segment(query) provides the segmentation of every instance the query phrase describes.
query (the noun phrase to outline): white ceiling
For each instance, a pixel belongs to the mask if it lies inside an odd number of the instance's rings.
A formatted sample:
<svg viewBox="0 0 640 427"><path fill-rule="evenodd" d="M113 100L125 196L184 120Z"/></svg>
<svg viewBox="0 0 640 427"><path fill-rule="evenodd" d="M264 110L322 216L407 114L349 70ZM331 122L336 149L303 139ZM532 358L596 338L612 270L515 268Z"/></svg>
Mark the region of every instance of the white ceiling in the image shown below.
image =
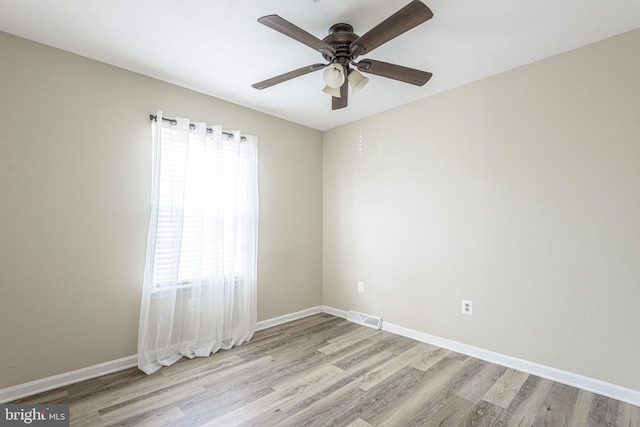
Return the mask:
<svg viewBox="0 0 640 427"><path fill-rule="evenodd" d="M349 96L349 107L332 112L330 97L322 92L322 72L315 72L260 91L252 88L250 84L323 60L316 51L258 23L256 19L267 14L277 14L321 39L326 36L329 26L339 22L349 23L360 36L406 4L408 0L65 0L0 0L0 30L181 86L321 130L327 129L581 46L640 27L640 0L422 0L435 12L432 19L380 47L365 57L430 71L435 75L423 88L372 75L367 87L357 94Z"/></svg>

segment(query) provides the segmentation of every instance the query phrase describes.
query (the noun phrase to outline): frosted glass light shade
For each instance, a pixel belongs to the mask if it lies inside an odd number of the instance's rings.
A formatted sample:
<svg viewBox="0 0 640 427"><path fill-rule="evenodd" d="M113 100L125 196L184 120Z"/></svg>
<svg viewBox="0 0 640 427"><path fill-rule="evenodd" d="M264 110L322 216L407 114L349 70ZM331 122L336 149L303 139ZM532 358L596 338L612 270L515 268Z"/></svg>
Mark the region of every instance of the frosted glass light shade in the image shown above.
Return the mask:
<svg viewBox="0 0 640 427"><path fill-rule="evenodd" d="M340 88L345 81L344 70L342 66L338 64L332 64L324 70L323 74L323 78L327 86L334 88Z"/></svg>
<svg viewBox="0 0 640 427"><path fill-rule="evenodd" d="M351 70L348 76L348 80L352 88L352 92L355 94L365 87L369 80L369 79L356 70Z"/></svg>
<svg viewBox="0 0 640 427"><path fill-rule="evenodd" d="M341 94L340 87L332 87L327 85L327 86L324 87L323 92L332 96L333 97L340 98L341 96Z"/></svg>

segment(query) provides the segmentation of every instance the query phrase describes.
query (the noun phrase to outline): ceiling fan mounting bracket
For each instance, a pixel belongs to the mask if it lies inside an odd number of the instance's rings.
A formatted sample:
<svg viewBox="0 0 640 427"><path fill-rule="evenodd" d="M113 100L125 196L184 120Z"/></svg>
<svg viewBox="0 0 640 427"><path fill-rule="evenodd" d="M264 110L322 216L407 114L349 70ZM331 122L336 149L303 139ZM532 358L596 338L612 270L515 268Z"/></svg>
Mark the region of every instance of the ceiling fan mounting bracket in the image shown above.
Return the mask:
<svg viewBox="0 0 640 427"><path fill-rule="evenodd" d="M345 23L339 23L332 25L329 29L328 33L329 35L337 33L353 33L353 28L354 27L349 24Z"/></svg>

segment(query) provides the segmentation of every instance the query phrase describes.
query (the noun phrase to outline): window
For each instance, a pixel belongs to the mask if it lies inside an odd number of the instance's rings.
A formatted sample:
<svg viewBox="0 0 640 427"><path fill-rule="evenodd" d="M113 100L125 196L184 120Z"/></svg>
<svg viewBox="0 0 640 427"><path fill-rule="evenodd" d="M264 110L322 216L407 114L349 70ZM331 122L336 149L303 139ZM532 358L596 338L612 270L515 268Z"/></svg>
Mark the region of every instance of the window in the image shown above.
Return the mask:
<svg viewBox="0 0 640 427"><path fill-rule="evenodd" d="M257 209L252 209L252 199L248 196L256 193L257 175L250 169L255 167L254 160L237 136L220 133L218 142L213 134L220 129L211 129L207 132L199 132L195 129L190 129L186 139L175 126L165 126L160 141L161 146L158 203L157 236L153 277L154 287L158 289L176 286L188 286L199 280L205 284L223 281L227 284L237 283L246 265L241 255L247 251L247 229L256 228L251 225L257 223Z"/></svg>

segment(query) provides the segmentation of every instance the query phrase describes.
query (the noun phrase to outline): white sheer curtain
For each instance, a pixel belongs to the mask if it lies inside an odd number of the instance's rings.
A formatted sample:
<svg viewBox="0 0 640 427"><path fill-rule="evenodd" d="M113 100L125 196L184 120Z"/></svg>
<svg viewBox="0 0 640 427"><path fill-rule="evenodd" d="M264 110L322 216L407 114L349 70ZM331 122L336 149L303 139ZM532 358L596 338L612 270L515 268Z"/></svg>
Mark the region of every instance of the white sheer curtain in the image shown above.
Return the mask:
<svg viewBox="0 0 640 427"><path fill-rule="evenodd" d="M173 123L163 120L161 111L152 122L153 163L152 170L152 201L140 317L138 348L138 367L148 375L182 357L205 357L220 349L226 349L249 340L254 333L256 321L257 234L258 230L257 139L252 136L241 136L239 131L225 136L220 126L207 126L203 123L191 123L186 119L175 119Z"/></svg>

